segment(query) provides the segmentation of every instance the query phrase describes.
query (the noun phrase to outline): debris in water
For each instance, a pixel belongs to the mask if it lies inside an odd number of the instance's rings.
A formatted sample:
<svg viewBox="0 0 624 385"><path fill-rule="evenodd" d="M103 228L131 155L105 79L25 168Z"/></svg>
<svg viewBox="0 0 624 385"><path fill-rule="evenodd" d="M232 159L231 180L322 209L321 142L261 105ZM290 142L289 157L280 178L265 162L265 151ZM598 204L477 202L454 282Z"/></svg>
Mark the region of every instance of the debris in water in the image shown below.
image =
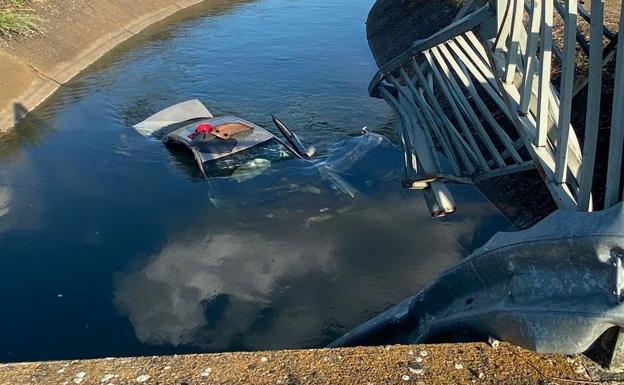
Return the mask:
<svg viewBox="0 0 624 385"><path fill-rule="evenodd" d="M500 345L500 341L490 336L488 339L488 343L491 347L495 349Z"/></svg>
<svg viewBox="0 0 624 385"><path fill-rule="evenodd" d="M311 217L306 220L305 223L306 226L310 226L310 225L324 222L332 218L332 216L328 214L322 214L322 215Z"/></svg>

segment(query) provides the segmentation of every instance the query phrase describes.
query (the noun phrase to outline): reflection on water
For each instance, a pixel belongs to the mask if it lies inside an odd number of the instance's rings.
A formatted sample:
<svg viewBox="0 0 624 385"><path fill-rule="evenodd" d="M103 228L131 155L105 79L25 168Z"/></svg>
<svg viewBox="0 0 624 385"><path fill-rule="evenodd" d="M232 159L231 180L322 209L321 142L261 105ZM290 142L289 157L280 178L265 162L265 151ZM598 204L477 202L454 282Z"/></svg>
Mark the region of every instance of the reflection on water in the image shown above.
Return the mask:
<svg viewBox="0 0 624 385"><path fill-rule="evenodd" d="M139 339L148 344L196 345L211 351L238 349L276 348L320 345L328 342L375 311L381 310L404 295L406 288L420 287L434 278L439 271L457 261L474 233L474 225L464 222L431 224L422 205L407 203L394 194L391 200L380 202L367 202L345 214L336 213L320 223L311 223L290 218L282 222L278 216L270 220L210 226L210 219L182 239L172 240L143 264L118 278L115 296L117 305L131 321Z"/></svg>
<svg viewBox="0 0 624 385"><path fill-rule="evenodd" d="M186 12L119 47L57 93L0 142L0 348L0 361L11 361L160 354L226 350L320 346L418 290L497 231L509 225L474 188L453 186L461 212L441 220L430 220L420 192L402 190L399 147L383 145L353 164L341 156L340 141L367 125L372 132L391 134L395 118L384 102L367 97L366 88L375 68L365 39L364 20L373 1L261 0L254 2L224 2L216 13L203 6ZM144 139L129 127L163 107L197 97L216 115L236 115L273 130L270 114L275 112L307 142L319 148L321 165L334 168L358 193L351 199L316 167L302 161L283 162L248 180L202 179L194 166L156 141Z"/></svg>
<svg viewBox="0 0 624 385"><path fill-rule="evenodd" d="M258 234L234 228L224 228L222 233L211 234L200 240L168 245L142 269L121 279L116 296L119 305L130 319L140 340L150 343L168 343L176 345L187 343L196 343L218 349L226 349L236 342L238 334L243 337L242 344L253 335L245 336L245 331L252 330L254 321L265 307L270 307L273 292L278 288L279 283L300 275L310 275L331 276L335 271L330 251L332 247L331 239L305 238L294 240L265 238Z"/></svg>

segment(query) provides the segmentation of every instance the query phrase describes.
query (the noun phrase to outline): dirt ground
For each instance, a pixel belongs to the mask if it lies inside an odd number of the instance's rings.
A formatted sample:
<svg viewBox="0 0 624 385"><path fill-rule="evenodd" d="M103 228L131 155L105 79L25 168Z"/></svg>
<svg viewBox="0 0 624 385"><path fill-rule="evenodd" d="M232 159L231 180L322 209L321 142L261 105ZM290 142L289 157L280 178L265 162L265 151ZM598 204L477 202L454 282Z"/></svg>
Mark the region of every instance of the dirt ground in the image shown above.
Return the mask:
<svg viewBox="0 0 624 385"><path fill-rule="evenodd" d="M535 384L598 384L617 383L623 377L606 373L584 356L572 356L537 354L504 343L495 348L486 344L454 344L397 346L242 353L109 359L5 365L0 365L0 385L95 385L152 384L169 385L220 384L292 385L315 384L413 384L417 385L432 384L508 384L512 385Z"/></svg>

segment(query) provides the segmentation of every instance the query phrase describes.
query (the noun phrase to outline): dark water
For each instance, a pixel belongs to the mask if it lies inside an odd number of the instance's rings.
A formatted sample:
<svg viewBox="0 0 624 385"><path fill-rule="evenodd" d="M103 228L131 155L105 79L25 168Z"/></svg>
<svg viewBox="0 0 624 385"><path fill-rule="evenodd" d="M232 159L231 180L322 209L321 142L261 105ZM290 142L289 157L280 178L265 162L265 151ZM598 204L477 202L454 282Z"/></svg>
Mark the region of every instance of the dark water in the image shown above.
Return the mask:
<svg viewBox="0 0 624 385"><path fill-rule="evenodd" d="M216 115L233 114L272 129L269 113L277 113L307 141L319 147L321 161L331 154L331 144L354 134L365 124L372 131L391 135L395 122L385 103L368 97L365 89L375 69L366 41L364 21L373 0L265 0L224 4L215 10L201 5L155 27L110 53L47 101L12 133L0 140L0 361L12 361L323 346L339 335L418 290L497 231L510 226L476 190L468 187L453 188L460 212L442 220L431 221L420 193L402 190L399 147L384 147L350 170L347 176L360 191L354 199L337 191L308 166L291 162L245 183L202 180L190 165L157 142L141 137L128 127L159 109L187 99L200 98Z"/></svg>

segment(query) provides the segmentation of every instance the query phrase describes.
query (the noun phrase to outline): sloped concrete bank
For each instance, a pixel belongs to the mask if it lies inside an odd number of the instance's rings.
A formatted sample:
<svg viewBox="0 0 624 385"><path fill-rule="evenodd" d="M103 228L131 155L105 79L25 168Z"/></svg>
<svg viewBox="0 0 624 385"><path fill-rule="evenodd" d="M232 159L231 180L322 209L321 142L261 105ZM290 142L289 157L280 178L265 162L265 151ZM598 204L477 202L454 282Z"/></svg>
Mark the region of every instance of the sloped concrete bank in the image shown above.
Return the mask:
<svg viewBox="0 0 624 385"><path fill-rule="evenodd" d="M337 384L428 384L507 384L512 385L535 384L602 384L621 383L622 376L606 373L583 356L573 356L538 354L504 343L495 348L481 343L468 344L450 344L351 348L243 353L236 353L105 359L0 365L0 384L29 385L78 384L82 385L137 384L181 385L210 384L265 384L270 385Z"/></svg>
<svg viewBox="0 0 624 385"><path fill-rule="evenodd" d="M61 86L117 45L142 31L147 27L172 15L179 11L204 2L216 6L232 2L225 0L87 0L83 1L67 0L42 0L30 3L35 13L46 19L41 25L46 31L39 36L29 37L16 37L6 40L0 41L0 133L8 131L20 119L43 101Z"/></svg>

